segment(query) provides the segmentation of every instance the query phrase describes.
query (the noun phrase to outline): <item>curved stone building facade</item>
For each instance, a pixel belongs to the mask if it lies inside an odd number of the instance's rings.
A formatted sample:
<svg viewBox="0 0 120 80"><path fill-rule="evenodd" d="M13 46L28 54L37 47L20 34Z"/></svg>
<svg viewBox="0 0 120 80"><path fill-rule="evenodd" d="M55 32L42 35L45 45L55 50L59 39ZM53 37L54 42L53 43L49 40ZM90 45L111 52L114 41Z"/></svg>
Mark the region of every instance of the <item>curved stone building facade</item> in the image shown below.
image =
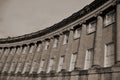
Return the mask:
<svg viewBox="0 0 120 80"><path fill-rule="evenodd" d="M12 37L1 39L0 40L0 80L120 80L120 26L120 0L95 0L90 4L86 6L82 9L81 10L60 22L52 26L34 33L16 37Z"/></svg>

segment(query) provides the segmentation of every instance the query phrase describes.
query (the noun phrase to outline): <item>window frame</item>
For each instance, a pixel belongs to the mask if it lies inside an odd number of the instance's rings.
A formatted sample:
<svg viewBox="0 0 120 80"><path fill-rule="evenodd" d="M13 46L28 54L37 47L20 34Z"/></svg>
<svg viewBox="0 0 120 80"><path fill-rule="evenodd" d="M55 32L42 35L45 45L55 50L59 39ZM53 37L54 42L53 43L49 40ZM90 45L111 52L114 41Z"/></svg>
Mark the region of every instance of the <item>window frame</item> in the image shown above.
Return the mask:
<svg viewBox="0 0 120 80"><path fill-rule="evenodd" d="M113 8L113 10L111 10L107 12L106 13L103 18L103 27L106 27L116 22L116 12ZM108 23L106 23L106 19L107 21L106 17L111 15L113 17L109 19L113 20L110 22L108 20Z"/></svg>
<svg viewBox="0 0 120 80"><path fill-rule="evenodd" d="M91 21L87 24L87 28L86 28L87 30L87 34L91 34L95 32L96 32L97 24L97 20L95 19ZM94 26L94 30L90 29ZM93 25L93 26L92 27L92 25Z"/></svg>
<svg viewBox="0 0 120 80"><path fill-rule="evenodd" d="M92 67L93 63L94 52L94 48L90 48L86 50L85 56L84 69L85 70L90 69ZM90 59L90 61L87 60ZM88 64L89 63L91 64Z"/></svg>
<svg viewBox="0 0 120 80"><path fill-rule="evenodd" d="M110 66L114 65L115 62L115 52L111 55L114 55L114 56L111 56L114 57L113 61L114 59L113 64L109 64L109 66L107 63L111 62L107 60L108 58L108 57L105 57L112 54L106 52L108 52L107 49L108 51L108 47L109 45L113 45L114 52L115 50L115 46L114 42L111 42L104 45L105 46L104 49L104 67L112 67ZM109 59L110 58L111 58L110 56Z"/></svg>
<svg viewBox="0 0 120 80"><path fill-rule="evenodd" d="M77 53L73 53L72 55L71 53L70 64L69 71L73 71L75 68L75 67L77 60L77 56L78 54Z"/></svg>
<svg viewBox="0 0 120 80"><path fill-rule="evenodd" d="M59 60L59 62L57 72L60 72L62 70L65 59L65 56L61 56ZM62 60L62 61L61 62L61 60Z"/></svg>
<svg viewBox="0 0 120 80"><path fill-rule="evenodd" d="M73 34L74 39L79 39L81 36L81 28L79 27L80 28L75 28L74 31L74 36Z"/></svg>
<svg viewBox="0 0 120 80"><path fill-rule="evenodd" d="M58 47L59 37L54 37L54 39L53 48L57 48Z"/></svg>
<svg viewBox="0 0 120 80"><path fill-rule="evenodd" d="M50 46L50 40L45 40L45 45L44 50L48 50Z"/></svg>
<svg viewBox="0 0 120 80"><path fill-rule="evenodd" d="M69 38L69 32L68 32L64 33L63 37L64 35L63 40L63 45L68 44Z"/></svg>

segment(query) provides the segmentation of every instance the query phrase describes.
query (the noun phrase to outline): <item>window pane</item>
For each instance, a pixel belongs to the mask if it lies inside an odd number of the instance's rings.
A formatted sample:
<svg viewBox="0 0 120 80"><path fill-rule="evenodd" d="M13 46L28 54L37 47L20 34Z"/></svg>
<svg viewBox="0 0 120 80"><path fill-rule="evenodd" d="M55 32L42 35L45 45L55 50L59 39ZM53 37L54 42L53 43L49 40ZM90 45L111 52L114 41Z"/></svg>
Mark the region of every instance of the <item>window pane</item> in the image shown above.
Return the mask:
<svg viewBox="0 0 120 80"><path fill-rule="evenodd" d="M71 58L69 70L70 71L74 70L76 61L77 56L78 55L74 53L74 54L71 55Z"/></svg>
<svg viewBox="0 0 120 80"><path fill-rule="evenodd" d="M45 43L45 49L46 51L49 47L49 42L51 42L47 40Z"/></svg>
<svg viewBox="0 0 120 80"><path fill-rule="evenodd" d="M61 71L63 66L64 60L64 56L61 56L59 61L58 70L57 72Z"/></svg>
<svg viewBox="0 0 120 80"><path fill-rule="evenodd" d="M104 67L109 67L113 65L114 63L114 44L112 43L108 43L110 44L106 44L105 47L105 52L104 61L105 59L104 63Z"/></svg>
<svg viewBox="0 0 120 80"><path fill-rule="evenodd" d="M37 51L38 52L39 52L41 48L41 44L38 44Z"/></svg>
<svg viewBox="0 0 120 80"><path fill-rule="evenodd" d="M86 52L85 58L85 62L84 69L89 69L92 65L93 58L92 60L93 56L93 49L88 49Z"/></svg>
<svg viewBox="0 0 120 80"><path fill-rule="evenodd" d="M88 31L87 29L88 33L91 33L95 31L96 27L96 20L93 21L88 24L88 29L87 27Z"/></svg>
<svg viewBox="0 0 120 80"><path fill-rule="evenodd" d="M53 48L57 47L58 43L58 38L54 38L54 41Z"/></svg>
<svg viewBox="0 0 120 80"><path fill-rule="evenodd" d="M65 33L67 34L64 34L64 37L63 44L67 44L68 43L68 39L69 33Z"/></svg>
<svg viewBox="0 0 120 80"><path fill-rule="evenodd" d="M33 44L30 48L29 53L32 53L34 48Z"/></svg>
<svg viewBox="0 0 120 80"><path fill-rule="evenodd" d="M104 26L106 26L114 22L115 22L115 11L113 11L115 10L111 11L105 15L104 20Z"/></svg>
<svg viewBox="0 0 120 80"><path fill-rule="evenodd" d="M74 39L79 38L80 37L81 29L79 28L77 29L75 29L74 34Z"/></svg>

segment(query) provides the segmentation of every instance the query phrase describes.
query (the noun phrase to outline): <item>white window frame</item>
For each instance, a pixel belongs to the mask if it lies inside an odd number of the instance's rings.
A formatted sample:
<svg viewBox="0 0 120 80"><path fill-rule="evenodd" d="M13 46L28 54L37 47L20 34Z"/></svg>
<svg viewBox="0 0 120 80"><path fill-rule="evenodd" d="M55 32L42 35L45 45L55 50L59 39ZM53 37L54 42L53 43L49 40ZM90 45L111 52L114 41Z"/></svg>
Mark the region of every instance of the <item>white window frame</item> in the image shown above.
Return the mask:
<svg viewBox="0 0 120 80"><path fill-rule="evenodd" d="M105 44L105 48L104 48L105 50L104 50L104 67L111 67L112 65L114 65L114 58L115 58L115 54L114 54L114 51L113 51L113 53L110 54L110 53L107 53L112 51L107 51L108 50L108 48L110 48L112 46L113 47L113 50L115 50L115 48L114 48L114 43L108 43L108 44ZM110 56L113 55L113 56ZM110 61L113 60L113 61ZM109 46L109 47L108 46ZM113 58L113 59L112 58Z"/></svg>
<svg viewBox="0 0 120 80"><path fill-rule="evenodd" d="M73 71L75 67L77 59L77 53L73 53L71 56L70 64L69 71Z"/></svg>
<svg viewBox="0 0 120 80"><path fill-rule="evenodd" d="M8 48L5 48L4 53L4 55L8 54L9 50Z"/></svg>
<svg viewBox="0 0 120 80"><path fill-rule="evenodd" d="M85 70L91 68L91 67L93 63L93 48L89 48L91 49L87 49L86 52L85 59L84 68Z"/></svg>
<svg viewBox="0 0 120 80"><path fill-rule="evenodd" d="M31 45L30 48L29 53L33 53L34 47L34 45Z"/></svg>
<svg viewBox="0 0 120 80"><path fill-rule="evenodd" d="M20 54L21 50L21 48L19 46L16 50L16 54Z"/></svg>
<svg viewBox="0 0 120 80"><path fill-rule="evenodd" d="M104 26L107 26L115 22L115 18L116 14L115 16L115 10L113 10L109 12L105 15L104 20Z"/></svg>
<svg viewBox="0 0 120 80"><path fill-rule="evenodd" d="M76 30L75 28L74 35L74 39L80 38L81 32L81 28L77 28Z"/></svg>
<svg viewBox="0 0 120 80"><path fill-rule="evenodd" d="M37 52L39 52L41 49L41 44L38 44L37 48Z"/></svg>
<svg viewBox="0 0 120 80"><path fill-rule="evenodd" d="M52 70L54 63L54 58L51 58L49 62L48 69L47 68L47 73L48 73Z"/></svg>
<svg viewBox="0 0 120 80"><path fill-rule="evenodd" d="M27 49L27 46L24 46L23 49L22 53L25 54Z"/></svg>
<svg viewBox="0 0 120 80"><path fill-rule="evenodd" d="M0 48L0 54L2 54L3 50L4 49Z"/></svg>
<svg viewBox="0 0 120 80"><path fill-rule="evenodd" d="M65 56L61 56L59 60L58 68L57 72L60 72L62 70L65 58Z"/></svg>
<svg viewBox="0 0 120 80"><path fill-rule="evenodd" d="M58 45L58 37L55 37L54 40L53 48L56 48Z"/></svg>
<svg viewBox="0 0 120 80"><path fill-rule="evenodd" d="M45 43L45 50L49 50L48 49L50 45L50 41L48 40L46 40Z"/></svg>
<svg viewBox="0 0 120 80"><path fill-rule="evenodd" d="M15 53L16 49L15 48L11 48L10 53L12 55Z"/></svg>
<svg viewBox="0 0 120 80"><path fill-rule="evenodd" d="M94 32L95 32L97 24L97 21L95 20L91 22L88 24L88 31L87 29L88 34Z"/></svg>
<svg viewBox="0 0 120 80"><path fill-rule="evenodd" d="M66 33L64 34L63 45L68 43L69 33Z"/></svg>

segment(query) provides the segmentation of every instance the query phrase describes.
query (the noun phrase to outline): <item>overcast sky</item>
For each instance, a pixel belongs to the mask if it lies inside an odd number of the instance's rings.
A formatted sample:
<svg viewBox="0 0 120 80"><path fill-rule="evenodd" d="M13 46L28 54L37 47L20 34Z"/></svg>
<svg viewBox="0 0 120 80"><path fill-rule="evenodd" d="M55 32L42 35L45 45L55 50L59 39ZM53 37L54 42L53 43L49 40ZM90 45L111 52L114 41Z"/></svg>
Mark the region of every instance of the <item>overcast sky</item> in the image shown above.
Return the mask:
<svg viewBox="0 0 120 80"><path fill-rule="evenodd" d="M54 24L59 22L65 18L76 12L85 6L93 1L94 0L0 0L0 37L17 36L26 34L37 31L50 26Z"/></svg>

